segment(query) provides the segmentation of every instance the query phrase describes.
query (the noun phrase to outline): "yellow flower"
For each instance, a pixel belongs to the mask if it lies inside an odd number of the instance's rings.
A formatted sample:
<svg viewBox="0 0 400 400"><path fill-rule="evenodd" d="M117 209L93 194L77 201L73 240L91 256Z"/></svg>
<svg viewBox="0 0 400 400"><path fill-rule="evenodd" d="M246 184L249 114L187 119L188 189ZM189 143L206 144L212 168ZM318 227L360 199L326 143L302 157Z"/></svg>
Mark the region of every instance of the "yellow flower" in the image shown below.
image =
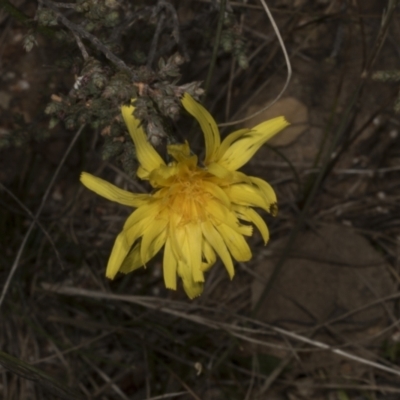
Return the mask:
<svg viewBox="0 0 400 400"><path fill-rule="evenodd" d="M167 149L173 161L167 164L149 142L138 120L133 116L134 106L122 106L122 114L136 148L136 154L140 165L137 172L139 178L149 181L154 190L152 194L136 194L128 192L85 172L81 176L81 182L89 189L110 200L136 208L126 221L121 233L117 237L108 262L106 276L112 280L118 272L128 273L144 265L164 247L163 270L164 281L167 288L177 290L177 275L182 278L184 290L191 299L203 292L204 274L216 261L217 255L221 258L231 279L234 275L233 258L238 261L248 261L252 255L244 236L252 236L252 226L241 222L253 223L259 230L266 244L269 238L267 225L252 207L259 207L275 215L277 209L275 193L269 184L262 179L246 175L236 170L246 163L265 142L289 124L281 116L262 123L251 129L242 129L231 134L222 141L215 121L205 108L194 100L190 95L184 94L181 105L199 122L205 138L205 157L200 167L197 155L191 153L188 143L169 145Z"/></svg>

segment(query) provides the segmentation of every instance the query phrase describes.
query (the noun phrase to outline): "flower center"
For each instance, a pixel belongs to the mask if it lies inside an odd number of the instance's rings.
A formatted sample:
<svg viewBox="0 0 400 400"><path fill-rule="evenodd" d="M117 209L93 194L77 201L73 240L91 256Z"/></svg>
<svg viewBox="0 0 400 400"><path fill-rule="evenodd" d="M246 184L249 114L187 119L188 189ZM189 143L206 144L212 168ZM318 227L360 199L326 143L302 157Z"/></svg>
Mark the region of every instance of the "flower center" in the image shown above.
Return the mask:
<svg viewBox="0 0 400 400"><path fill-rule="evenodd" d="M180 216L182 225L192 222L206 221L208 214L206 210L207 203L213 196L204 189L203 180L206 174L206 172L198 168L191 170L179 171L169 186L162 189L163 193L163 204L172 212Z"/></svg>

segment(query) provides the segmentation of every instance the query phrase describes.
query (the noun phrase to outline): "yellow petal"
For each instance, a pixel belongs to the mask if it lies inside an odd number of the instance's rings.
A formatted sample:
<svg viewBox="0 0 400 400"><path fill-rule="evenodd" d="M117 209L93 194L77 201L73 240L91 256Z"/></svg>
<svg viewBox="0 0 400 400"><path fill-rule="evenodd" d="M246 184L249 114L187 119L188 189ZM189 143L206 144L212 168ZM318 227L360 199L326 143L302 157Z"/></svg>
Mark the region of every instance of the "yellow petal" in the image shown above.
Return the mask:
<svg viewBox="0 0 400 400"><path fill-rule="evenodd" d="M185 292L190 299L193 299L200 296L202 293L204 289L204 283L200 283L192 282L189 284L188 282L184 281L183 282L183 287Z"/></svg>
<svg viewBox="0 0 400 400"><path fill-rule="evenodd" d="M166 164L154 148L149 142L142 128L139 127L140 121L135 118L133 114L135 108L131 105L129 106L122 106L121 111L126 125L133 141L134 141L136 152L136 156L141 166L141 179L146 179L147 175L153 170L157 168L161 165L165 165Z"/></svg>
<svg viewBox="0 0 400 400"><path fill-rule="evenodd" d="M157 201L153 201L153 202L143 205L133 212L127 219L124 224L123 229L125 231L127 231L135 225L137 225L141 220L145 218L152 217L153 219L157 217L159 213L160 207L159 203Z"/></svg>
<svg viewBox="0 0 400 400"><path fill-rule="evenodd" d="M203 282L196 282L193 280L192 273L191 269L189 265L179 260L177 270L179 275L182 279L184 289L189 298L192 299L199 296L203 291L204 286Z"/></svg>
<svg viewBox="0 0 400 400"><path fill-rule="evenodd" d="M183 161L190 157L190 148L188 143L186 140L185 144L172 144L167 146L167 150L168 154L175 158L176 161Z"/></svg>
<svg viewBox="0 0 400 400"><path fill-rule="evenodd" d="M202 253L202 241L203 241L201 228L198 223L190 223L185 226L186 236L186 240L184 246L184 253L187 252L186 259L190 260L190 264L192 271L192 277L195 282L204 282L204 275L201 269Z"/></svg>
<svg viewBox="0 0 400 400"><path fill-rule="evenodd" d="M216 228L219 232L233 257L238 261L247 261L251 259L252 255L251 251L246 241L243 236L225 224L221 224L216 226Z"/></svg>
<svg viewBox="0 0 400 400"><path fill-rule="evenodd" d="M243 136L251 131L251 130L247 128L245 129L241 129L237 131L233 132L226 137L225 138L222 142L217 152L216 156L216 160L220 160L221 158L225 153L231 145L233 143Z"/></svg>
<svg viewBox="0 0 400 400"><path fill-rule="evenodd" d="M149 171L145 169L141 166L139 165L138 169L136 174L139 179L144 180L148 180L149 178Z"/></svg>
<svg viewBox="0 0 400 400"><path fill-rule="evenodd" d="M263 144L289 124L284 117L277 117L254 127L251 131L241 130L243 131L234 132L232 137L228 136L225 140L226 142L223 147L225 151L224 152L220 151L215 161L222 166L230 170L236 170L248 162L250 158L254 155ZM225 144L230 143L229 147Z"/></svg>
<svg viewBox="0 0 400 400"><path fill-rule="evenodd" d="M113 279L119 269L122 273L122 266L124 261L132 246L138 238L146 233L149 228L154 224L155 216L154 210L158 208L153 204L140 207L131 214L127 220L122 231L117 238L110 256L106 272L106 276L111 279ZM130 268L128 272L143 265L142 262L134 267ZM152 258L146 255L144 259L145 260ZM151 246L147 245L147 249Z"/></svg>
<svg viewBox="0 0 400 400"><path fill-rule="evenodd" d="M223 223L229 226L233 229L239 233L243 235L251 236L252 232L252 227L240 224L239 220L237 219L236 215L219 202L214 200L210 200L206 203L205 208L208 214L213 217L214 222L217 224Z"/></svg>
<svg viewBox="0 0 400 400"><path fill-rule="evenodd" d="M108 263L106 271L106 277L113 280L115 276L120 269L123 262L130 249L130 245L127 244L126 237L122 231L117 237L114 244Z"/></svg>
<svg viewBox="0 0 400 400"><path fill-rule="evenodd" d="M174 253L175 258L178 260L182 260L186 262L186 260L181 248L181 244L184 239L184 233L183 228L179 226L180 220L181 222L181 217L175 213L172 213L170 216L169 230L168 235L171 241L171 247Z"/></svg>
<svg viewBox="0 0 400 400"><path fill-rule="evenodd" d="M210 193L213 197L219 201L226 207L230 210L231 202L229 198L223 189L219 186L211 182L203 181L203 187L204 191Z"/></svg>
<svg viewBox="0 0 400 400"><path fill-rule="evenodd" d="M201 232L197 226L197 230L195 224L189 224L192 226L178 226L175 230L175 234L170 234L171 242L172 257L177 261L177 273L182 279L184 290L191 299L201 294L203 290L203 285L204 277L201 268ZM178 253L176 247L177 243L179 246L179 251ZM182 255L178 255L179 252Z"/></svg>
<svg viewBox="0 0 400 400"><path fill-rule="evenodd" d="M208 201L205 204L205 209L208 215L213 216L216 221L221 222L227 222L234 226L239 222L236 219L234 214L230 212L230 209L225 206L218 201L217 201L213 199Z"/></svg>
<svg viewBox="0 0 400 400"><path fill-rule="evenodd" d="M235 183L244 182L249 183L251 182L250 177L243 173L235 170L230 170L219 164L215 162L208 164L207 170L209 173L219 178L220 178L219 185L222 186L226 186Z"/></svg>
<svg viewBox="0 0 400 400"><path fill-rule="evenodd" d="M249 207L237 206L233 206L234 210L239 214L239 218L243 219L252 223L257 227L261 234L265 245L269 240L269 232L268 228L266 224L259 214L253 209Z"/></svg>
<svg viewBox="0 0 400 400"><path fill-rule="evenodd" d="M219 256L223 262L226 268L231 279L233 278L234 274L234 269L231 257L224 241L219 232L218 232L210 221L206 221L201 224L202 230L204 236L208 242Z"/></svg>
<svg viewBox="0 0 400 400"><path fill-rule="evenodd" d="M149 200L151 196L147 194L137 194L129 192L119 188L108 182L102 179L85 172L82 172L81 175L80 180L86 187L94 192L99 195L107 199L121 204L126 205L133 207L138 207L144 204Z"/></svg>
<svg viewBox="0 0 400 400"><path fill-rule="evenodd" d="M171 184L171 180L175 177L177 173L177 169L176 165L170 165L166 166L161 166L150 173L148 177L150 183L154 188L158 188L170 186Z"/></svg>
<svg viewBox="0 0 400 400"><path fill-rule="evenodd" d="M152 253L154 246L154 241L159 239L159 235L160 236L166 237L166 227L169 221L165 219L156 219L146 228L142 237L141 246L141 256L143 264L153 257Z"/></svg>
<svg viewBox="0 0 400 400"><path fill-rule="evenodd" d="M277 200L276 195L273 189L267 182L262 179L255 177L249 177L250 181L260 190L267 201L270 205L273 205L277 203Z"/></svg>
<svg viewBox="0 0 400 400"><path fill-rule="evenodd" d="M124 225L122 232L117 237L109 259L106 271L106 276L111 279L113 279L120 268L135 241L144 233L146 228L152 223L156 215L155 211L158 209L156 204L152 203L141 206L130 215ZM139 264L136 268L140 267L143 264Z"/></svg>
<svg viewBox="0 0 400 400"><path fill-rule="evenodd" d="M136 244L133 248L128 251L130 257L128 262L128 258L126 255L120 266L119 271L122 273L126 274L133 271L134 270L144 266L141 262L140 255L140 243L136 243ZM131 261L134 260L134 262Z"/></svg>
<svg viewBox="0 0 400 400"><path fill-rule="evenodd" d="M216 255L213 249L207 240L203 240L202 243L202 252L205 260L206 261L202 263L202 268L201 266L202 271L206 271L208 270L215 264L216 260Z"/></svg>
<svg viewBox="0 0 400 400"><path fill-rule="evenodd" d="M223 180L227 181L227 183L231 183L232 179L232 171L227 169L221 165L215 162L211 162L207 167L207 171L211 174Z"/></svg>
<svg viewBox="0 0 400 400"><path fill-rule="evenodd" d="M141 243L138 243L130 252L121 265L120 272L124 273L128 273L144 265L160 251L166 240L166 235L164 230L160 235L153 240L148 246L146 250L146 258L142 260Z"/></svg>
<svg viewBox="0 0 400 400"><path fill-rule="evenodd" d="M171 245L171 241L168 237L165 244L163 262L163 274L165 286L169 289L176 290L177 285L176 278L177 269L178 261L175 256Z"/></svg>
<svg viewBox="0 0 400 400"><path fill-rule="evenodd" d="M225 189L232 202L238 205L257 207L262 208L268 212L273 211L275 204L271 204L260 189L254 185L244 184L235 184Z"/></svg>
<svg viewBox="0 0 400 400"><path fill-rule="evenodd" d="M123 233L124 233L126 242L132 246L135 242L137 240L142 236L143 236L145 232L151 224L153 224L154 220L154 216L148 216L143 218L142 218L135 223L127 229L125 230L124 228Z"/></svg>
<svg viewBox="0 0 400 400"><path fill-rule="evenodd" d="M213 160L220 145L220 136L218 128L215 121L208 111L199 103L194 100L188 93L185 93L182 99L182 104L188 113L192 115L198 122L204 134L205 140L205 157L204 164L206 165Z"/></svg>

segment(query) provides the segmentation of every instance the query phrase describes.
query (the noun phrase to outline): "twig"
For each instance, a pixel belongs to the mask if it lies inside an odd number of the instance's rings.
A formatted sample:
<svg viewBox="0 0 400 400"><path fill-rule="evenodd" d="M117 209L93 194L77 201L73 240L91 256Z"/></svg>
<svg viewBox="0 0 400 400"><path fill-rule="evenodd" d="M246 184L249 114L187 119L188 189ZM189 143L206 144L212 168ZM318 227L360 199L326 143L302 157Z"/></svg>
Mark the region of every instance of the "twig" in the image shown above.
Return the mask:
<svg viewBox="0 0 400 400"><path fill-rule="evenodd" d="M219 104L221 100L225 95L226 91L227 93L228 84L225 84L223 87L213 99L213 101L211 104L210 109L214 108L216 104ZM262 42L257 48L248 58L249 64L269 43L266 41ZM234 72L233 80L237 79L240 75L242 75L244 70L240 69L236 69L235 74ZM246 106L251 102L247 101L241 105L240 109L246 108ZM233 118L238 114L237 110L232 117ZM254 95L250 97L252 98Z"/></svg>
<svg viewBox="0 0 400 400"><path fill-rule="evenodd" d="M386 38L389 27L399 1L400 0L388 0L388 7L386 12L382 18L382 25L372 53L362 74L362 77L365 78L369 75L376 60L381 50Z"/></svg>
<svg viewBox="0 0 400 400"><path fill-rule="evenodd" d="M167 399L179 396L186 394L187 394L187 391L180 391L182 392L177 392L165 394L149 398L145 399L146 400L160 400Z"/></svg>
<svg viewBox="0 0 400 400"><path fill-rule="evenodd" d="M290 381L286 380L281 380L280 383L292 386L299 388L322 389L331 389L354 390L358 390L363 392L368 391L377 391L389 393L400 393L400 388L396 387L388 386L366 385L358 384L336 383L311 383L309 384L291 380Z"/></svg>
<svg viewBox="0 0 400 400"><path fill-rule="evenodd" d="M226 105L225 110L225 119L228 120L229 118L231 105L232 95L232 88L234 79L235 71L235 64L236 60L232 57L231 63L229 77L227 93Z"/></svg>
<svg viewBox="0 0 400 400"><path fill-rule="evenodd" d="M173 5L168 2L164 0L159 0L156 6L153 10L153 16L157 15L164 8L170 13L173 26L171 35L174 39L177 45L180 41L179 26L179 22L178 18L177 13ZM165 21L166 17L165 14L161 14L156 27L156 30L153 37L148 57L147 66L149 69L155 58L156 50L160 35L164 26ZM172 47L171 45L167 47Z"/></svg>
<svg viewBox="0 0 400 400"><path fill-rule="evenodd" d="M125 400L129 400L129 399L124 392L120 389L118 385L115 384L113 379L112 379L102 370L87 357L83 355L81 355L82 359L104 380L121 399ZM98 393L97 393L93 396L97 397Z"/></svg>
<svg viewBox="0 0 400 400"><path fill-rule="evenodd" d="M172 36L176 42L177 43L181 42L180 41L179 26L179 21L177 13L173 5L170 3L164 0L159 0L158 5L168 10L171 15L173 24L172 35Z"/></svg>
<svg viewBox="0 0 400 400"><path fill-rule="evenodd" d="M63 268L63 264L59 253L50 235L46 229L43 226L36 218L34 214L8 189L2 184L0 182L0 189L4 190L29 216L30 217L36 222L38 226L42 231L45 236L48 240L55 253L57 261L59 262L61 268Z"/></svg>
<svg viewBox="0 0 400 400"><path fill-rule="evenodd" d="M150 48L150 49L147 62L147 67L150 68L153 62L159 38L160 35L164 24L165 16L166 15L162 14L159 19L156 28L152 41Z"/></svg>
<svg viewBox="0 0 400 400"><path fill-rule="evenodd" d="M82 41L78 35L73 31L72 32L76 40L78 46L80 50L85 61L88 60L89 56L89 55Z"/></svg>
<svg viewBox="0 0 400 400"><path fill-rule="evenodd" d="M175 373L174 372L167 364L164 364L164 365L171 375L186 389L188 393L186 394L190 394L195 400L201 400L196 394L188 385L188 384Z"/></svg>
<svg viewBox="0 0 400 400"><path fill-rule="evenodd" d="M88 40L100 51L114 64L120 69L127 71L131 74L133 79L136 79L136 75L121 59L116 56L96 37L88 32L80 26L70 21L57 9L56 4L48 0L40 0L38 1L44 4L54 12L62 23L69 29L80 37Z"/></svg>
<svg viewBox="0 0 400 400"><path fill-rule="evenodd" d="M252 370L251 377L248 389L244 400L250 400L252 395L254 385L255 381L255 370L258 366L259 367L257 360L257 356L253 354L252 359Z"/></svg>
<svg viewBox="0 0 400 400"><path fill-rule="evenodd" d="M218 125L219 127L235 125L239 123L242 123L260 114L277 102L282 96L286 90L288 86L291 79L292 73L292 69L290 60L283 40L278 27L267 5L264 0L260 0L261 3L269 19L274 30L281 47L285 59L287 70L287 76L286 81L282 89L275 99L270 103L266 106L259 110L255 113L242 119L230 122L223 123Z"/></svg>
<svg viewBox="0 0 400 400"><path fill-rule="evenodd" d="M273 332L295 340L301 343L310 345L318 349L329 351L337 355L394 375L400 376L400 369L396 369L361 357L324 343L281 328L239 315L235 315L236 320L234 324L223 323L219 320L190 313L186 310L182 309L187 304L176 301L169 301L148 296L143 296L121 295L89 290L81 289L73 287L61 287L57 288L43 282L42 287L46 290L57 293L72 296L81 296L93 299L103 299L128 302L171 315L214 329L227 331L231 335L249 342L257 342L262 344L260 340L255 340L241 333L245 332L258 335L263 334L269 334ZM243 325L251 324L260 327L257 329L250 329ZM207 311L217 311L207 307Z"/></svg>
<svg viewBox="0 0 400 400"><path fill-rule="evenodd" d="M81 399L81 396L73 389L67 386L41 370L7 353L0 351L0 363L4 368L21 377L33 381L49 391L59 398L67 400L74 399Z"/></svg>
<svg viewBox="0 0 400 400"><path fill-rule="evenodd" d="M34 217L34 219L31 223L20 246L13 264L10 271L8 275L1 294L0 301L0 310L3 303L5 297L9 288L11 281L16 271L23 252L32 231L35 226L40 215L46 202L52 188L57 178L59 173L67 158L74 145L79 137L85 126L86 125L82 125L76 133L68 147L55 172L49 184L43 197L40 205Z"/></svg>
<svg viewBox="0 0 400 400"><path fill-rule="evenodd" d="M202 100L203 102L208 94L208 91L210 86L217 57L220 43L225 13L226 4L226 0L221 0L220 3L219 17L218 22L217 29L215 37L215 41L212 55L204 87L205 92Z"/></svg>
<svg viewBox="0 0 400 400"><path fill-rule="evenodd" d="M62 353L60 354L65 355L74 352L80 349L90 345L108 336L115 334L116 330L116 329L109 332L107 332L103 333L93 338L75 346L69 348L60 352ZM57 357L59 355L55 354L52 354L52 355L30 362L30 365L34 365L42 363L48 362Z"/></svg>

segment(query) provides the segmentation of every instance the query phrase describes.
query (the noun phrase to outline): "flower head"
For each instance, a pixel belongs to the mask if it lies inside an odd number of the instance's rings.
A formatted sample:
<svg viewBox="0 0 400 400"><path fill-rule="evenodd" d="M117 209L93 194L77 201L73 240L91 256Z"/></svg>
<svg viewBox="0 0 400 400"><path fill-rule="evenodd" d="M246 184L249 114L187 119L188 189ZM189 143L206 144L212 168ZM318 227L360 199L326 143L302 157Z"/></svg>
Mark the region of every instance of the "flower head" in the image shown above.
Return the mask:
<svg viewBox="0 0 400 400"><path fill-rule="evenodd" d="M191 153L188 143L168 145L167 151L173 161L166 163L148 141L139 121L133 116L134 106L123 106L121 111L135 146L139 167L137 173L138 177L149 182L154 189L152 194L136 194L120 189L101 179L84 172L80 175L82 183L91 190L110 200L136 208L126 221L121 233L117 237L108 262L106 276L112 280L118 272L128 273L144 265L164 247L163 274L166 287L175 290L177 286L177 275L182 279L184 290L191 299L203 293L204 274L215 262L218 254L226 268L231 279L235 275L232 257L237 261L248 261L253 255L244 237L252 235L252 223L257 227L266 243L270 237L266 224L253 207L259 207L274 215L277 209L276 195L270 185L260 178L245 175L237 170L246 163L265 142L288 125L282 116L262 123L251 129L242 129L230 134L221 142L219 131L214 120L207 110L186 93L182 100L183 107L199 122L205 138L205 157L200 166L196 155Z"/></svg>

